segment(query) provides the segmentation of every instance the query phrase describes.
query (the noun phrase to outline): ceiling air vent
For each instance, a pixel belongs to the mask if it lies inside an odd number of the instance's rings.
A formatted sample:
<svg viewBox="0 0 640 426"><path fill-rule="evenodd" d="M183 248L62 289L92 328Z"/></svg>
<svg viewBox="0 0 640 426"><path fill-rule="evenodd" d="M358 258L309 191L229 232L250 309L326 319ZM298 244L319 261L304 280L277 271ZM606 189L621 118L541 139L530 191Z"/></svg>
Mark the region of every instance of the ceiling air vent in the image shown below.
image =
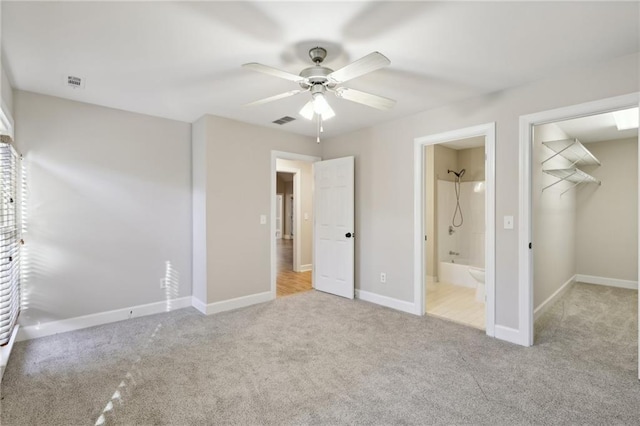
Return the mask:
<svg viewBox="0 0 640 426"><path fill-rule="evenodd" d="M75 89L79 88L83 89L85 85L85 81L83 78L75 76L67 76L66 79L66 85Z"/></svg>
<svg viewBox="0 0 640 426"><path fill-rule="evenodd" d="M290 122L295 120L295 118L289 116L285 116L283 117L271 122L279 125L283 125Z"/></svg>

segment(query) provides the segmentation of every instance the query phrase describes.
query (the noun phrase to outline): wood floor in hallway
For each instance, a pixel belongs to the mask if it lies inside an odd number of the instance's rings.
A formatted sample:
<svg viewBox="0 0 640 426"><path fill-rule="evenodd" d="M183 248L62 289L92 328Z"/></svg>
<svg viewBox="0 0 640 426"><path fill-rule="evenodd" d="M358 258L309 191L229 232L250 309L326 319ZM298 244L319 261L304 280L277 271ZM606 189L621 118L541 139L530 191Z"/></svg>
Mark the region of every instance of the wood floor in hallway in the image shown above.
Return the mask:
<svg viewBox="0 0 640 426"><path fill-rule="evenodd" d="M277 251L277 297L286 296L312 290L312 271L298 273L293 271L293 240L289 239L279 239L276 241Z"/></svg>

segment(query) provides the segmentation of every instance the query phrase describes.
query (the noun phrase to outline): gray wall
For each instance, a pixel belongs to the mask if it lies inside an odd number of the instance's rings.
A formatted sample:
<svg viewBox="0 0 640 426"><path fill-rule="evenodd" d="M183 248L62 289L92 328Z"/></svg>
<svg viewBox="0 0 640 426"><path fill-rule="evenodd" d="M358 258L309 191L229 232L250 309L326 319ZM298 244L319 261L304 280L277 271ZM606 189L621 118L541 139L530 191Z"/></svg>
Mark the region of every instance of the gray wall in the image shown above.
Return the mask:
<svg viewBox="0 0 640 426"><path fill-rule="evenodd" d="M415 138L488 122L496 122L496 221L501 225L504 215L514 215L515 230L506 230L497 225L496 240L496 324L518 329L518 273L519 127L519 116L541 111L638 91L638 54L633 54L596 66L580 67L525 86L439 108L325 140L321 143L323 159L354 155L356 164L356 232L359 237L356 241L356 285L359 289L406 301L413 301L413 241L414 231L413 155ZM387 271L387 284L380 283L378 277L380 271Z"/></svg>
<svg viewBox="0 0 640 426"><path fill-rule="evenodd" d="M194 224L201 228L194 228L194 235L205 236L204 255L194 259L194 289L199 289L200 301L206 304L270 291L270 221L262 226L259 221L260 214L271 216L271 150L319 156L321 147L311 138L293 134L282 131L207 115L196 122L195 126L203 131L194 132L193 146L202 156L194 157L193 168L194 176L200 176L197 191L203 195L205 208L194 210ZM194 238L194 249L202 250L203 242L196 248ZM229 176L233 176L233 185L229 185Z"/></svg>
<svg viewBox="0 0 640 426"><path fill-rule="evenodd" d="M458 168L466 170L461 180L462 182L481 181L485 181L485 149L483 145L482 147L469 148L460 150L458 150Z"/></svg>
<svg viewBox="0 0 640 426"><path fill-rule="evenodd" d="M541 144L544 141L561 140L570 138L555 123L535 127L532 154L532 222L533 241L535 245L533 279L534 309L539 306L576 274L576 199L577 187L561 195L574 184L561 182L543 191L545 186L555 183L559 179L542 172L543 168L548 169L571 167L571 163L559 155L543 164L541 163L555 153Z"/></svg>
<svg viewBox="0 0 640 426"><path fill-rule="evenodd" d="M28 299L28 308L20 315L21 324L29 325L166 300L165 291L160 288L160 280L165 276L167 260L179 275L177 296L191 296L191 207L190 124L158 118L16 90L14 101L17 148L24 156L28 188L27 232L25 238L27 280L24 284L24 294Z"/></svg>
<svg viewBox="0 0 640 426"><path fill-rule="evenodd" d="M638 142L637 138L619 140L590 143L585 146L601 161L601 166L589 171L593 176L602 181L602 186L587 185L577 193L577 223L576 242L577 274L634 281L638 281L638 245L637 241L638 229Z"/></svg>

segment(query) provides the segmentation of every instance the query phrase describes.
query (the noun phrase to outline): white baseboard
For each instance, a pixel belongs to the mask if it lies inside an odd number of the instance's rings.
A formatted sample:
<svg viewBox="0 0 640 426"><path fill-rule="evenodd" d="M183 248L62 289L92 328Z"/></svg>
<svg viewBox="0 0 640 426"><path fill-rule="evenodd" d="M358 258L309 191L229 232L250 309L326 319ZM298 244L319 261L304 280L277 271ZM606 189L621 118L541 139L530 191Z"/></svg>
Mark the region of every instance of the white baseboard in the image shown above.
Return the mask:
<svg viewBox="0 0 640 426"><path fill-rule="evenodd" d="M292 239L292 236L288 234L284 234L283 237L285 240L289 240Z"/></svg>
<svg viewBox="0 0 640 426"><path fill-rule="evenodd" d="M524 346L529 346L528 342L523 341L520 331L517 329L499 325L495 325L495 338L502 340L519 345Z"/></svg>
<svg viewBox="0 0 640 426"><path fill-rule="evenodd" d="M192 306L200 312L206 315L207 314L206 309L207 304L198 299L194 296L192 296Z"/></svg>
<svg viewBox="0 0 640 426"><path fill-rule="evenodd" d="M593 276L580 274L576 274L576 281L589 284L603 285L607 286L638 290L638 281L625 280L612 278Z"/></svg>
<svg viewBox="0 0 640 426"><path fill-rule="evenodd" d="M141 305L93 314L61 320L49 322L37 325L25 326L21 327L17 337L18 341L27 340L95 326L124 320L138 317L156 314L192 306L192 297L189 296L170 300L170 304L164 301Z"/></svg>
<svg viewBox="0 0 640 426"><path fill-rule="evenodd" d="M222 312L236 309L270 301L274 299L274 296L270 290L266 292L260 293L207 304L206 305L198 299L193 298L193 306L205 315L209 315Z"/></svg>
<svg viewBox="0 0 640 426"><path fill-rule="evenodd" d="M302 264L304 265L300 265L300 272L304 272L311 271L312 269L312 264Z"/></svg>
<svg viewBox="0 0 640 426"><path fill-rule="evenodd" d="M19 330L20 326L16 325L13 330L10 338L8 343L4 346L0 347L0 383L2 382L2 378L13 346L16 340Z"/></svg>
<svg viewBox="0 0 640 426"><path fill-rule="evenodd" d="M576 281L577 279L577 275L574 275L559 288L550 296L537 307L534 311L534 322L543 314L559 299L566 293Z"/></svg>
<svg viewBox="0 0 640 426"><path fill-rule="evenodd" d="M362 290L356 289L355 292L358 299L376 304L412 314L416 314L414 303L408 302L385 296L380 295Z"/></svg>

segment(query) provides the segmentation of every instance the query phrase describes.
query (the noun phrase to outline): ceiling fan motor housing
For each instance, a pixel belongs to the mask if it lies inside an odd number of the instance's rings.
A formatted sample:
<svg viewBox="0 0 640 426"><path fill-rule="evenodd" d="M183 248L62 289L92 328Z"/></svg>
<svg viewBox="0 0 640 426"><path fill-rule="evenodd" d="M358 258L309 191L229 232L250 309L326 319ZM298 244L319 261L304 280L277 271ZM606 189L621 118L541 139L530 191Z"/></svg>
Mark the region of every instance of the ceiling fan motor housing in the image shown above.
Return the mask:
<svg viewBox="0 0 640 426"><path fill-rule="evenodd" d="M334 71L330 68L319 66L315 66L304 69L298 74L306 80L300 81L300 86L305 89L307 89L312 86L316 84L320 84L324 86L330 87L334 87L336 84L329 80L328 75Z"/></svg>
<svg viewBox="0 0 640 426"><path fill-rule="evenodd" d="M315 47L309 50L309 55L311 59L314 63L319 64L326 58L327 53L326 49L325 49L321 47Z"/></svg>

